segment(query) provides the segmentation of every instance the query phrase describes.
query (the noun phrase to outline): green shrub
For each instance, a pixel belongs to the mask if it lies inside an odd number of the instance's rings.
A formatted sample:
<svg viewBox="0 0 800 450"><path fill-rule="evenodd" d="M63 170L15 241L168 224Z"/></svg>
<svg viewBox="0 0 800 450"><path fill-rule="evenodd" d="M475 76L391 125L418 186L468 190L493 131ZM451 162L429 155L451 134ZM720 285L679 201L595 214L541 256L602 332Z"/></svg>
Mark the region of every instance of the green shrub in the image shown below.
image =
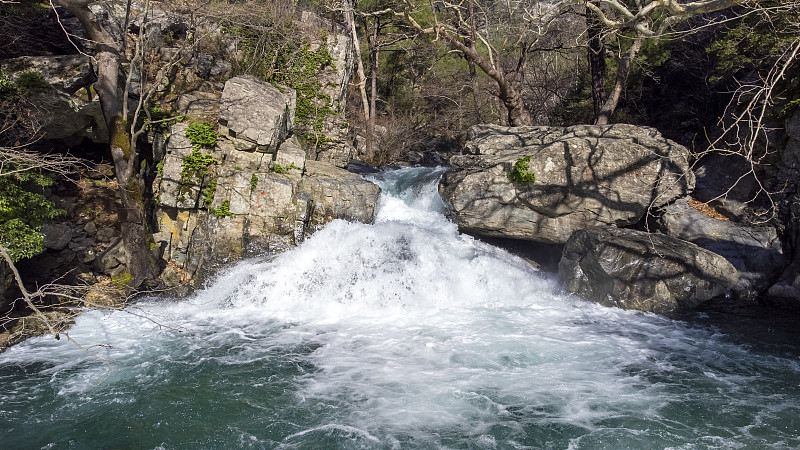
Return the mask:
<svg viewBox="0 0 800 450"><path fill-rule="evenodd" d="M27 71L19 74L16 83L21 94L26 95L31 93L49 88L51 86L45 80L41 73L34 71Z"/></svg>
<svg viewBox="0 0 800 450"><path fill-rule="evenodd" d="M10 256L13 261L17 261L32 257L43 252L43 235L38 231L27 224L21 219L16 218L0 223L0 245L7 248Z"/></svg>
<svg viewBox="0 0 800 450"><path fill-rule="evenodd" d="M193 123L189 125L186 131L186 136L196 147L196 149L200 147L206 147L210 148L215 146L218 141L218 135L211 124L206 122L199 122L197 123Z"/></svg>
<svg viewBox="0 0 800 450"><path fill-rule="evenodd" d="M535 173L529 172L530 168L529 165L531 156L525 156L517 160L514 165L512 171L508 174L508 178L514 183L525 186L531 183L535 182Z"/></svg>
<svg viewBox="0 0 800 450"><path fill-rule="evenodd" d="M63 210L56 208L54 203L49 200L41 193L43 188L53 184L52 178L34 171L27 171L12 173L16 168L6 165L0 173L0 244L7 248L14 261L35 256L43 251L43 237L39 230L42 224L51 222L54 218L66 214Z"/></svg>
<svg viewBox="0 0 800 450"><path fill-rule="evenodd" d="M205 177L211 175L210 166L220 163L209 154L202 154L197 146L191 153L183 158L182 170L181 173L179 194L182 198L190 189L193 179L202 182ZM212 179L204 191L204 201L207 207L210 201L206 202L210 196L212 202L216 187L216 179Z"/></svg>
<svg viewBox="0 0 800 450"><path fill-rule="evenodd" d="M227 200L222 203L218 209L209 208L209 211L218 217L230 217L234 215L230 211L230 201Z"/></svg>

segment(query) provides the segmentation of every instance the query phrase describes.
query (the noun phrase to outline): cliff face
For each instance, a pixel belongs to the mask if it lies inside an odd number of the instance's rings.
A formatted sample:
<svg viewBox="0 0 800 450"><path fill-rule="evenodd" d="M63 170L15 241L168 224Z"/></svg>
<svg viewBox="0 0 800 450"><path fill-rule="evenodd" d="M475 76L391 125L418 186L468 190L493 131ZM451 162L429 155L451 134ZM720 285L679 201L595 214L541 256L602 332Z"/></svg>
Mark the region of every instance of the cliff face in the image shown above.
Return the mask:
<svg viewBox="0 0 800 450"><path fill-rule="evenodd" d="M298 243L333 219L372 222L380 190L376 185L330 163L308 160L294 137L279 143L274 150L261 152L250 149L237 150L236 139L223 135L216 146L197 152L186 136L187 124L178 124L172 127L160 175L156 180L158 206L155 212L158 230L154 237L166 266L161 278L167 286L193 286L200 282L220 264L251 255L262 255L283 251ZM205 157L202 170L191 173L191 166L199 154ZM275 123L278 119L265 117L264 123ZM253 115L253 109L245 107L241 110ZM228 82L233 85L238 81L234 78Z"/></svg>
<svg viewBox="0 0 800 450"><path fill-rule="evenodd" d="M149 109L153 120L169 117L180 118L147 128L139 140L137 164L148 182L144 194L153 233L152 249L159 251L160 281L177 293L189 293L221 264L249 256L274 254L295 245L333 219L372 222L380 188L344 169L357 153L343 118L346 91L352 73L353 42L332 23L308 12L298 13L295 19L297 47L310 54L326 55L310 80L316 88L310 109L325 109L326 115L318 122L298 116L298 96L294 89L248 76L233 76L244 45L212 20L154 8L145 21L135 16L125 31L124 8L112 0L92 7L101 23L116 34L147 43L144 66L131 66L126 90L130 111ZM94 85L96 80L88 55L25 56L0 61L0 68L11 80L36 72L45 83L27 98L37 113L37 133L45 138L39 143L89 157L95 161L76 184L62 183L45 192L67 214L43 229L46 252L18 264L29 281L44 284L60 277L62 283L101 287L124 285L127 271L117 218L120 204L109 155L103 153L109 137ZM191 124L207 124L218 139L215 145L197 145L186 134ZM82 29L73 17L62 15L69 32L81 37ZM0 291L7 291L12 281L5 270L0 270ZM155 86L152 96L144 97L142 87ZM82 51L92 55L93 47L88 41ZM309 135L324 136L316 142L308 140ZM13 305L0 302L4 312Z"/></svg>

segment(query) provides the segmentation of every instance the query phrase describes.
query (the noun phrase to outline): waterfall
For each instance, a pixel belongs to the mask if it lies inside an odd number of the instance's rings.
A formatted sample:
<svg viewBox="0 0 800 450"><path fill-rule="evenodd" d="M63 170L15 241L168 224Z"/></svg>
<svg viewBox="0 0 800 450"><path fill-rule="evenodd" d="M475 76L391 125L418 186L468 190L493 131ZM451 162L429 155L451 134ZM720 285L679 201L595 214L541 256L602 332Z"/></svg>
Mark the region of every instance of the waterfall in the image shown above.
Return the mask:
<svg viewBox="0 0 800 450"><path fill-rule="evenodd" d="M800 365L795 357L739 345L712 327L698 326L653 315L598 306L565 293L553 278L513 255L461 233L446 218L436 187L443 169L405 168L378 173L372 179L384 189L374 225L333 221L297 247L271 259L252 259L233 265L192 298L143 300L128 311L86 311L69 334L86 349L47 337L32 339L0 355L0 441L19 448L662 448L800 447Z"/></svg>

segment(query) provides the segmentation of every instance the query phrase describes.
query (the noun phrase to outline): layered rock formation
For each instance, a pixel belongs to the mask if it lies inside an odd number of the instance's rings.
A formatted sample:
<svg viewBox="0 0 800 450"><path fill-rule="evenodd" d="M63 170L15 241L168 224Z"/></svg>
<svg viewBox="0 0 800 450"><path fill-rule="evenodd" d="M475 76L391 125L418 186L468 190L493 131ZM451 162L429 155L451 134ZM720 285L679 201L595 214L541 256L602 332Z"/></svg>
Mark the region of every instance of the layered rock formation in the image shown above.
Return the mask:
<svg viewBox="0 0 800 450"><path fill-rule="evenodd" d="M236 77L227 82L221 98L220 118L224 117L221 137L214 148L200 148L187 137L188 123L179 123L172 127L156 184L158 207L155 213L159 229L153 238L161 250L166 267L161 278L169 286L196 285L219 264L249 255L266 254L282 251L298 243L333 219L372 222L380 191L377 186L357 175L325 162L305 160L305 153L294 138L284 139L290 131L293 92L285 87L282 92L269 84L247 77ZM202 161L202 167L192 169L198 159ZM265 104L265 99L275 100Z"/></svg>

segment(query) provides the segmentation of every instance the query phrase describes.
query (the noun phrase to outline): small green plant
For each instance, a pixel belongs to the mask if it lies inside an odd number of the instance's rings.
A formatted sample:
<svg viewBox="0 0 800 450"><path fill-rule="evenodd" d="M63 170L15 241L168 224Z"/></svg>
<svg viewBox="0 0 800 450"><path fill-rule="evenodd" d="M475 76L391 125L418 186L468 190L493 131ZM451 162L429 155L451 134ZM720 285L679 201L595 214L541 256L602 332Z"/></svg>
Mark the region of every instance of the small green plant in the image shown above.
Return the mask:
<svg viewBox="0 0 800 450"><path fill-rule="evenodd" d="M796 100L789 101L784 107L781 112L779 117L783 119L787 119L791 117L798 108L800 108L800 99L794 99Z"/></svg>
<svg viewBox="0 0 800 450"><path fill-rule="evenodd" d="M7 97L17 92L17 87L10 75L4 71L0 71L0 98Z"/></svg>
<svg viewBox="0 0 800 450"><path fill-rule="evenodd" d="M26 95L31 93L49 88L51 86L45 80L41 73L34 71L27 71L19 74L16 83L21 94Z"/></svg>
<svg viewBox="0 0 800 450"><path fill-rule="evenodd" d="M272 168L273 172L283 174L288 174L291 169L294 169L301 170L301 168L296 166L293 162L288 166L284 166L277 163L274 163ZM252 184L252 179L251 182Z"/></svg>
<svg viewBox="0 0 800 450"><path fill-rule="evenodd" d="M251 178L250 182L251 194L254 190L255 191L258 181L258 179L256 175L254 173Z"/></svg>
<svg viewBox="0 0 800 450"><path fill-rule="evenodd" d="M150 131L150 130L163 132L167 131L175 120L165 120L170 118L170 114L162 109L161 103L157 102L147 107L150 116L150 120L145 126L144 124L147 119L146 115L140 114L137 120L137 124L136 128L139 129L144 125L146 130Z"/></svg>
<svg viewBox="0 0 800 450"><path fill-rule="evenodd" d="M218 209L209 208L209 211L218 217L230 217L234 215L230 211L230 201L226 200L226 201L222 202Z"/></svg>
<svg viewBox="0 0 800 450"><path fill-rule="evenodd" d="M204 191L204 204L208 209L213 202L217 186L217 182L216 178L213 178L206 187Z"/></svg>
<svg viewBox="0 0 800 450"><path fill-rule="evenodd" d="M175 45L176 39L172 30L167 30L163 32L162 31L162 36L161 36L164 43L167 47L171 47Z"/></svg>
<svg viewBox="0 0 800 450"><path fill-rule="evenodd" d="M206 122L197 122L189 125L186 131L186 135L192 144L195 144L196 148L205 147L210 148L216 146L218 139L218 135L211 124Z"/></svg>
<svg viewBox="0 0 800 450"><path fill-rule="evenodd" d="M212 174L209 168L219 162L209 154L202 154L198 148L195 148L192 153L184 157L182 166L181 177L179 183L180 186L179 193L181 197L191 190L192 179L195 179L201 182L207 176ZM213 192L216 188L216 181L214 178L209 184L210 187L213 183L213 191L211 191L211 196L213 201ZM209 196L208 186L204 192L205 197Z"/></svg>
<svg viewBox="0 0 800 450"><path fill-rule="evenodd" d="M188 182L192 177L196 177L202 179L205 175L209 174L209 166L218 164L220 162L208 154L202 154L199 149L195 148L192 153L184 157L183 158L183 162L181 176L181 183Z"/></svg>
<svg viewBox="0 0 800 450"><path fill-rule="evenodd" d="M529 184L535 182L535 174L529 171L530 169L529 165L531 156L527 156L517 159L512 170L508 175L508 178L513 182L524 186Z"/></svg>

